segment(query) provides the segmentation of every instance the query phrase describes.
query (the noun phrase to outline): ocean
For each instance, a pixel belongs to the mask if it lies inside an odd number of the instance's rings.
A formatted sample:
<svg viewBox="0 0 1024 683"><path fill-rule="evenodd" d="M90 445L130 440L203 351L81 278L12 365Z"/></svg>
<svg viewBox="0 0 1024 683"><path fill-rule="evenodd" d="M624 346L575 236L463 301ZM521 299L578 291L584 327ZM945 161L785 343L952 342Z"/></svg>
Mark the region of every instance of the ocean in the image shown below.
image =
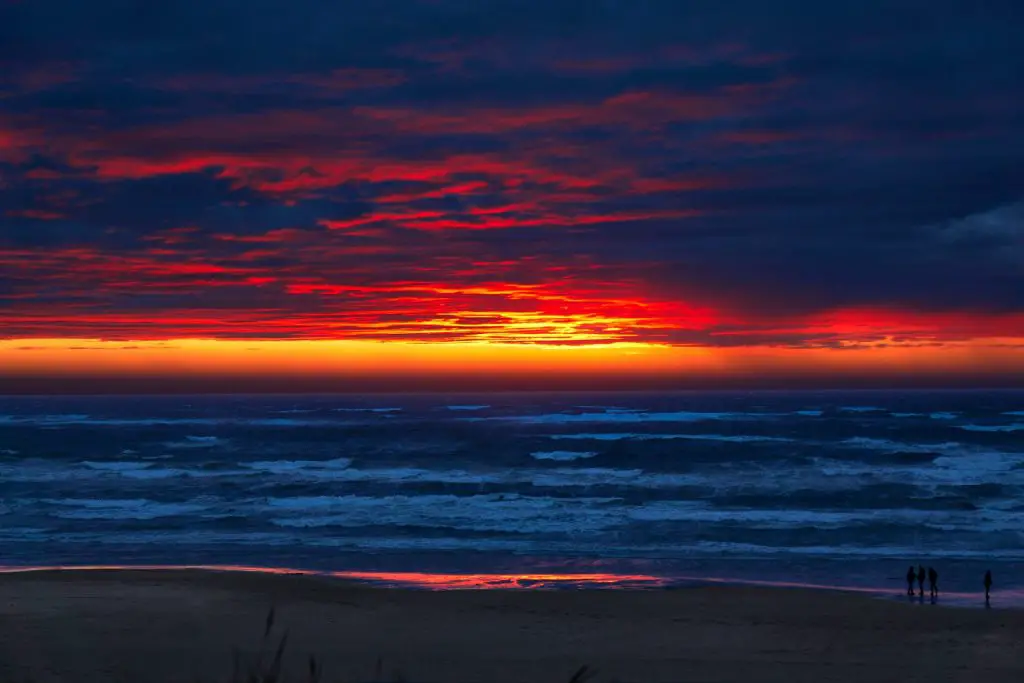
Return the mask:
<svg viewBox="0 0 1024 683"><path fill-rule="evenodd" d="M999 590L1024 586L1024 391L904 392L850 392L523 393L487 394L86 397L0 397L0 564L9 567L71 565L234 565L293 568L328 572L539 575L570 574L655 577L662 583L721 580L836 586L900 593L908 563L937 567L942 589L969 597L981 590L981 575L991 567Z"/></svg>

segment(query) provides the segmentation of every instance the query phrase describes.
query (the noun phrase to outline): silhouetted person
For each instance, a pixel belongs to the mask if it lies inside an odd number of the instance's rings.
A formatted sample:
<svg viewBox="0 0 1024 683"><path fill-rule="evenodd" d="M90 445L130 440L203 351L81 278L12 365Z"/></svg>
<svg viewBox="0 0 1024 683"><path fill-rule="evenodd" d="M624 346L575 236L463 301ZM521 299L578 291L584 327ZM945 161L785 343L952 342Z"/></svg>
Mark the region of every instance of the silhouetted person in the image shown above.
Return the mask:
<svg viewBox="0 0 1024 683"><path fill-rule="evenodd" d="M924 594L923 591L924 582L926 577L926 571L923 566L919 565L917 575L917 579L919 590L919 596L923 597Z"/></svg>
<svg viewBox="0 0 1024 683"><path fill-rule="evenodd" d="M990 598L990 591L993 584L992 575L990 570L987 570L984 577L985 598L986 604L989 604Z"/></svg>
<svg viewBox="0 0 1024 683"><path fill-rule="evenodd" d="M937 585L938 576L937 572L934 568L930 567L928 569L928 576L930 591L930 597L937 598L938 594L938 590Z"/></svg>
<svg viewBox="0 0 1024 683"><path fill-rule="evenodd" d="M916 572L915 568L911 565L908 570L906 577L908 586L907 589L907 595L913 597L914 595L914 583L916 579Z"/></svg>

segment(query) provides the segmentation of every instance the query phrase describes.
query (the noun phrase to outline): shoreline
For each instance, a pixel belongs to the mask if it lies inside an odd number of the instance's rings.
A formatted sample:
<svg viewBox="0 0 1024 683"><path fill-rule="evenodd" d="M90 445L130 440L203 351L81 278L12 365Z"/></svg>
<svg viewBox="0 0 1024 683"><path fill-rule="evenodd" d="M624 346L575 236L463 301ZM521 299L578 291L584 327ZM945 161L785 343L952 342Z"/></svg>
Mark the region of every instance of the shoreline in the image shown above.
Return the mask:
<svg viewBox="0 0 1024 683"><path fill-rule="evenodd" d="M525 681L564 683L583 665L597 672L594 682L677 683L682 680L787 682L806 680L852 683L864 680L906 682L948 680L956 670L972 681L1003 683L1022 679L1024 663L1015 650L1024 634L1024 610L930 610L924 619L918 606L841 591L713 585L663 590L428 590L381 587L324 576L200 570L24 570L0 575L0 680L31 680L37 683L159 683L230 680L233 648L251 654L259 648L269 609L275 609L277 636L267 640L273 650L284 630L289 632L287 665L300 681L311 654L325 667L324 681L436 681L440 683L521 683Z"/></svg>
<svg viewBox="0 0 1024 683"><path fill-rule="evenodd" d="M0 581L6 575L90 575L108 573L152 573L247 574L292 577L312 577L366 588L436 591L506 591L595 590L640 591L675 590L697 588L724 587L769 590L791 590L858 595L868 598L918 605L964 609L1005 609L1024 610L1024 590L1014 589L993 592L994 604L985 605L983 592L940 592L938 600L906 595L905 591L886 587L817 584L788 581L756 580L728 577L666 576L593 572L549 573L501 573L491 572L471 573L336 571L295 568L239 565L64 565L0 566Z"/></svg>

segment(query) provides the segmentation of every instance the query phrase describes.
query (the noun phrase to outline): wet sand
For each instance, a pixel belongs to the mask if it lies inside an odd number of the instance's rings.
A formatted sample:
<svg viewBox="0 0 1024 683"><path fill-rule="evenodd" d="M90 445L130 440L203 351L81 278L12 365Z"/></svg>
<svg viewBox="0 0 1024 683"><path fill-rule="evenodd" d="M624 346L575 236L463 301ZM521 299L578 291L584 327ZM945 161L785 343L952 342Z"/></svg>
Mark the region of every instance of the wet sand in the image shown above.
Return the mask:
<svg viewBox="0 0 1024 683"><path fill-rule="evenodd" d="M310 653L323 661L325 683L405 679L410 683L564 683L583 664L596 671L594 682L618 680L651 683L772 681L781 682L965 681L1024 681L1024 611L944 608L820 591L726 587L639 591L421 591L371 588L319 577L205 573L193 571L95 571L0 575L0 681L83 683L230 681L233 647L248 655L259 646L268 609L276 605L276 624L290 632L286 660L296 671L305 670Z"/></svg>

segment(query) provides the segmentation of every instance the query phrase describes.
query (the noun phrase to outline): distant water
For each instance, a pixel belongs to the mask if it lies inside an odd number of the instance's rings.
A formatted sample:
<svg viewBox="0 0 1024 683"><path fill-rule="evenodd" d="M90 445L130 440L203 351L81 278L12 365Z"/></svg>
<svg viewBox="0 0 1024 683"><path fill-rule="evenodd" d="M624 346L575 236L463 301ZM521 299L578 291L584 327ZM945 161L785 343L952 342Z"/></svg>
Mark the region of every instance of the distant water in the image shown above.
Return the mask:
<svg viewBox="0 0 1024 683"><path fill-rule="evenodd" d="M671 394L560 394L165 397L0 397L0 564L239 564L328 570L446 572L619 572L661 576L722 577L900 589L907 563L935 565L949 590L976 591L985 568L992 567L999 587L1024 586L1024 392L695 392Z"/></svg>

